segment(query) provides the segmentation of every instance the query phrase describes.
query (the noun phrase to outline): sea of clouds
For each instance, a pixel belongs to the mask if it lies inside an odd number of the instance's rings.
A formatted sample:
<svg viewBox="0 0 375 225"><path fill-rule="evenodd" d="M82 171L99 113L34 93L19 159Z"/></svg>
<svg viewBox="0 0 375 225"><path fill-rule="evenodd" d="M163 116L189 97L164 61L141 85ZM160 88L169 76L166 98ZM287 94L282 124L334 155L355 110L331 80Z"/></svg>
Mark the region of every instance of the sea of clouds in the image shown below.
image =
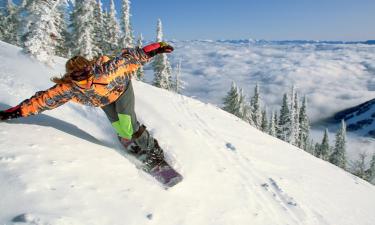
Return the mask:
<svg viewBox="0 0 375 225"><path fill-rule="evenodd" d="M280 44L274 43L236 43L209 41L174 41L175 51L169 58L173 68L180 59L182 63L181 78L186 84L182 94L194 97L205 102L221 106L222 100L231 86L231 82L235 81L247 96L252 96L255 84L260 84L263 106L267 108L268 112L275 110L279 111L283 93L290 91L294 84L301 96L306 95L308 99L310 117L313 122L331 116L336 112L362 103L375 97L375 45L357 44L297 43ZM146 69L146 79L151 82L153 74L149 65Z"/></svg>
<svg viewBox="0 0 375 225"><path fill-rule="evenodd" d="M198 41L172 41L175 48L174 54L167 55L173 68L181 59L182 65L181 78L186 84L182 94L199 99L204 102L210 103L221 107L223 99L230 88L232 81L236 82L248 97L253 95L256 82L260 85L263 106L267 109L269 116L271 111L279 111L283 93L290 92L291 86L295 86L300 96L306 95L308 100L308 113L313 126L311 137L317 142L321 141L325 127L318 121L330 117L337 112L375 98L375 45L370 45L358 43L346 44L341 43L295 42L280 43L276 42L254 42ZM347 147L349 159L356 159L359 152L366 152L370 154L375 151L375 139L361 137L351 134L348 138ZM335 133L338 126L332 125L328 127L331 145L334 145ZM153 76L152 68L150 64L145 67L146 75L146 81L152 82Z"/></svg>

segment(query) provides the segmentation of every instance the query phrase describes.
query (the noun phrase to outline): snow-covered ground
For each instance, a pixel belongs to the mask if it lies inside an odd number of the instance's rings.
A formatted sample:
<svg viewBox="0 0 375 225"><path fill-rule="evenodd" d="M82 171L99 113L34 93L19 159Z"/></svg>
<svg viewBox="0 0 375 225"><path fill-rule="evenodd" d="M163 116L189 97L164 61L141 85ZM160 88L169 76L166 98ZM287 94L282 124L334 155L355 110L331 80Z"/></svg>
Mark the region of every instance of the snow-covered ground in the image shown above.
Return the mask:
<svg viewBox="0 0 375 225"><path fill-rule="evenodd" d="M123 154L113 131L103 113L98 109L85 107L70 103L37 116L0 123L0 224L60 225L64 224L133 225L151 224L166 225L172 224L217 225L249 224L270 225L298 224L309 225L374 225L375 187L328 163L314 157L303 151L259 131L213 105L161 90L140 82L134 82L137 103L136 110L141 121L145 123L164 148L167 159L185 178L183 182L166 191L152 178L137 169L132 159ZM47 89L51 84L47 78L63 72L63 59L57 59L57 68L48 68L23 55L18 48L0 42L0 109L14 105L41 89Z"/></svg>

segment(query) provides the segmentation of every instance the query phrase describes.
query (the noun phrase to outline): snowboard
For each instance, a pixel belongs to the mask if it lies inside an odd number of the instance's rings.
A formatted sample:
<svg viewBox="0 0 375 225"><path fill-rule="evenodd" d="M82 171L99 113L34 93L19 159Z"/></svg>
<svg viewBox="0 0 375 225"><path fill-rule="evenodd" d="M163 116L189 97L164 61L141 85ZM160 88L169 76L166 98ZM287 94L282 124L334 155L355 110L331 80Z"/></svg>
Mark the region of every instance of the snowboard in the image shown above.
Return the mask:
<svg viewBox="0 0 375 225"><path fill-rule="evenodd" d="M139 146L133 143L127 145L120 140L125 150L125 152L134 157L135 161L136 167L155 178L159 183L161 183L164 188L167 189L174 186L183 180L182 175L177 172L173 167L166 162L164 158L164 154L162 149L155 138L154 143L154 156L151 156L151 159L156 159L155 163L147 164L146 161L148 153L146 151L142 151ZM160 155L162 156L160 159Z"/></svg>
<svg viewBox="0 0 375 225"><path fill-rule="evenodd" d="M165 189L171 188L172 187L181 182L183 179L182 175L178 173L175 169L170 166L167 162L164 161L150 170L148 171L144 170L145 172L149 174L162 184Z"/></svg>

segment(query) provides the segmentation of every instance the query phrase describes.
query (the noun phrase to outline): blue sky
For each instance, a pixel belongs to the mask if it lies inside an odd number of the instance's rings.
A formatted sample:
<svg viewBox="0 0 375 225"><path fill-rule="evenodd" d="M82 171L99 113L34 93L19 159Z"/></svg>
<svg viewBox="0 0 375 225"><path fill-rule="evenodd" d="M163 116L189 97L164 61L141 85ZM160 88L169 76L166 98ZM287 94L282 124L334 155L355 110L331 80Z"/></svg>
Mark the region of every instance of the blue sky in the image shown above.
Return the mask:
<svg viewBox="0 0 375 225"><path fill-rule="evenodd" d="M164 27L164 34L167 39L244 39L250 38L274 40L297 39L330 40L360 40L375 39L375 0L257 0L160 0L156 1L148 0L133 0L131 3L132 23L135 35L142 33L146 39L153 39L155 35L156 20L161 17ZM121 0L115 0L117 10L121 5ZM103 0L104 4L108 4L109 0Z"/></svg>
<svg viewBox="0 0 375 225"><path fill-rule="evenodd" d="M132 25L136 36L142 33L147 40L155 39L156 22L159 17L163 21L165 38L182 40L195 39L245 39L252 38L256 39L277 40L307 39L312 40L339 40L350 41L375 39L375 0L131 0ZM121 0L114 0L119 14L121 6ZM109 7L110 0L102 0L105 8ZM7 0L0 0L3 4ZM19 3L19 0L12 0Z"/></svg>

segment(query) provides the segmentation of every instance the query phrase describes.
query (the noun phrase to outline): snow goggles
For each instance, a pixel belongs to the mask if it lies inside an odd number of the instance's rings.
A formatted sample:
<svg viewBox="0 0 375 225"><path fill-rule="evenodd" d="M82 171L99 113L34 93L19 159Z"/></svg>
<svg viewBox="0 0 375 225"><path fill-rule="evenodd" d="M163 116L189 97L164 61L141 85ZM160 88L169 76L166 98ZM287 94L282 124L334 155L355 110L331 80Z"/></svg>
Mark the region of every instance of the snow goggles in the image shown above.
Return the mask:
<svg viewBox="0 0 375 225"><path fill-rule="evenodd" d="M84 77L86 78L82 80L72 80L75 84L82 88L90 88L92 84L93 80L94 77L92 75L88 77Z"/></svg>
<svg viewBox="0 0 375 225"><path fill-rule="evenodd" d="M87 79L78 81L72 80L77 84L82 85L86 85L88 83L92 82L93 78L93 76L88 77Z"/></svg>

